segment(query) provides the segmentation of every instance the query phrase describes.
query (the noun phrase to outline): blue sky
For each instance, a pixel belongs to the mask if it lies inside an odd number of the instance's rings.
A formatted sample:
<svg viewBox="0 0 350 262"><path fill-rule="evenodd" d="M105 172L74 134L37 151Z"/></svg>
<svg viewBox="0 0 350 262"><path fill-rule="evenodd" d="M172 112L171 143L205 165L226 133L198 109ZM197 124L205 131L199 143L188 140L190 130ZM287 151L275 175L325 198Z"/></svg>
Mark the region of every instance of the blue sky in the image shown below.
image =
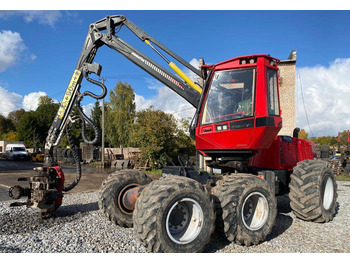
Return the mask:
<svg viewBox="0 0 350 262"><path fill-rule="evenodd" d="M325 130L324 114L328 110L322 106L315 116L312 112L323 97L308 97L317 88L340 93L328 105L329 120L335 121L333 116L338 112L329 113L329 108L346 104L349 99L349 80L342 75L350 68L349 58L350 34L350 11L162 11L118 11L66 10L64 11L0 11L0 102L0 113L6 115L9 109L23 107L30 110L30 105L35 106L36 98L44 93L60 102L62 98L80 54L88 29L89 24L112 14L124 14L130 20L189 62L196 63L196 59L203 56L207 63L216 63L238 56L252 54L269 54L279 59L286 59L293 48L297 50L297 66L309 111L309 117L317 120L315 125L311 125L312 132L316 135L334 135L335 130ZM106 77L106 85L111 90L118 80L129 83L134 89L137 96L138 108L143 108L152 104L168 112L182 112L181 116L190 116L193 112L182 100L177 100L166 90L164 86L120 55L107 47L101 47L94 61L103 65L102 76ZM118 35L123 39L166 67L166 66L150 48L129 32L126 27ZM337 89L339 85L324 87L325 80L319 79L319 72L323 71L327 75L342 84L341 90ZM305 113L298 109L298 124L302 127L309 128L305 121ZM334 123L339 130L350 129L350 120ZM341 118L350 119L350 112L345 111ZM98 91L84 80L83 86ZM93 100L83 102L87 107ZM10 101L5 102L6 97L11 97ZM316 78L310 78L310 74Z"/></svg>

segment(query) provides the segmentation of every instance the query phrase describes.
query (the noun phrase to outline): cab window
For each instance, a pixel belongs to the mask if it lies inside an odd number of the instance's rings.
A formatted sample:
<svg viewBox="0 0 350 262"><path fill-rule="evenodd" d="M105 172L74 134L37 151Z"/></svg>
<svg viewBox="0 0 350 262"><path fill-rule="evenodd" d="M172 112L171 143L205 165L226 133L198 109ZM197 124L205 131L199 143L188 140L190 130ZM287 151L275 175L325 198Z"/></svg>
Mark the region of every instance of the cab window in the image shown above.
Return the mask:
<svg viewBox="0 0 350 262"><path fill-rule="evenodd" d="M268 111L269 115L275 115L275 116L279 115L279 101L278 96L277 77L277 71L269 68L267 68L267 79L268 99Z"/></svg>
<svg viewBox="0 0 350 262"><path fill-rule="evenodd" d="M202 116L201 123L206 124L214 123L231 120L253 116L253 111L254 95L256 68L249 68L247 69L240 69L221 71L215 72L206 99Z"/></svg>

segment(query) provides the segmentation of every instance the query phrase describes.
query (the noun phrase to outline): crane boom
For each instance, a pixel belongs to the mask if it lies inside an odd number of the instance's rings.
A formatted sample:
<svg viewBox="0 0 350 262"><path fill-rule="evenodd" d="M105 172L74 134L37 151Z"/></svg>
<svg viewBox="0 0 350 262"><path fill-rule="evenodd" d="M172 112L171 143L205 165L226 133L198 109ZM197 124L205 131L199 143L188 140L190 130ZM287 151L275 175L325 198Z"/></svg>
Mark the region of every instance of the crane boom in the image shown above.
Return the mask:
<svg viewBox="0 0 350 262"><path fill-rule="evenodd" d="M92 122L83 112L80 106L80 102L84 96L90 96L97 99L102 99L106 94L106 87L101 83L88 77L89 74L93 73L99 76L101 72L102 66L93 62L98 49L105 45L118 52L181 96L193 106L197 108L199 103L203 87L195 83L172 62L166 59L151 43L152 43L187 68L197 76L201 78L201 72L151 36L131 22L124 15L117 15L113 16L109 16L90 25L81 54L58 111L47 136L45 147L47 154L51 155L52 147L58 144L65 128L68 122L72 122L76 121L78 117L73 117L71 114L73 106L76 105L79 111L81 120L93 126L95 131L95 139L99 132ZM139 38L157 52L180 77L180 78L161 66L116 35L124 25ZM88 91L80 93L81 83L84 77L94 84L99 85L102 89L101 95L97 95ZM83 131L83 137L85 142L92 143L87 140Z"/></svg>

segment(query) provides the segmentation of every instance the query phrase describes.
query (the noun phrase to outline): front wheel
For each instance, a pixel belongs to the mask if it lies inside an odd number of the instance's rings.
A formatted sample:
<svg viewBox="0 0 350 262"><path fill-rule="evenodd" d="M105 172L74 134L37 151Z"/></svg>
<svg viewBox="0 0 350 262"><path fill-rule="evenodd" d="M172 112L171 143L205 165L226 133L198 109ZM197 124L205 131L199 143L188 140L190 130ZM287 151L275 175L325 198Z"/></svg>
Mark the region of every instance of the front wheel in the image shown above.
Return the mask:
<svg viewBox="0 0 350 262"><path fill-rule="evenodd" d="M267 181L254 175L246 174L238 174L228 176L223 179L218 181L217 186L212 190L216 200L217 226L219 231L223 232L229 241L242 245L249 246L253 244L256 245L265 240L268 234L271 232L274 225L277 213L277 201L273 191Z"/></svg>
<svg viewBox="0 0 350 262"><path fill-rule="evenodd" d="M200 183L188 178L175 176L160 179L149 184L149 186L143 190L139 198L137 199L133 218L135 231L141 242L149 252L201 252L209 241L214 228L214 208L213 204L210 200L210 196L205 188Z"/></svg>

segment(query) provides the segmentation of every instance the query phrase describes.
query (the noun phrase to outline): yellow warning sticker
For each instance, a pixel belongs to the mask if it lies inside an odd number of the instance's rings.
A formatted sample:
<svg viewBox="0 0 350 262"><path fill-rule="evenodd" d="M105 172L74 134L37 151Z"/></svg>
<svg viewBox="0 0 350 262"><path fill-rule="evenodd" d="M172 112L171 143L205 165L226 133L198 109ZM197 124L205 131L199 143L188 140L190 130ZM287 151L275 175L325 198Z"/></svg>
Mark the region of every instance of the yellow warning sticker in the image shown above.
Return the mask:
<svg viewBox="0 0 350 262"><path fill-rule="evenodd" d="M63 118L65 112L69 104L77 86L81 73L81 71L77 70L75 70L69 84L62 101L60 107L58 111L58 116L59 118Z"/></svg>

